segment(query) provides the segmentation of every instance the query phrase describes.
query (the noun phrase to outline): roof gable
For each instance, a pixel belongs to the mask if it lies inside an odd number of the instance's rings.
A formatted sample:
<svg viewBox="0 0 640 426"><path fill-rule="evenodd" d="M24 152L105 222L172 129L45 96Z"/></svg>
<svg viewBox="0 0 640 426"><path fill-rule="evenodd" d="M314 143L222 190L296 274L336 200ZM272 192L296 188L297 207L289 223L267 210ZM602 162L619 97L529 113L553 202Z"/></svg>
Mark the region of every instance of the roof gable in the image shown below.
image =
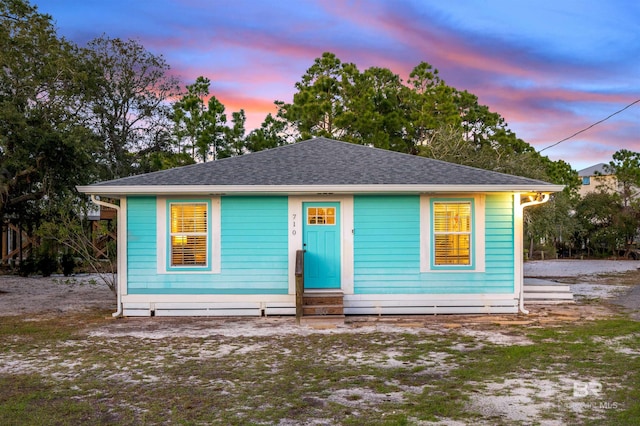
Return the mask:
<svg viewBox="0 0 640 426"><path fill-rule="evenodd" d="M124 188L130 187L195 186L230 187L289 187L293 186L318 188L329 186L426 186L446 187L471 185L496 186L534 186L541 187L548 186L550 191L558 190L558 186L537 180L469 167L427 158L323 138L315 138L293 144L250 154L156 172L107 181L79 189L84 192L95 193L115 187Z"/></svg>
<svg viewBox="0 0 640 426"><path fill-rule="evenodd" d="M614 173L604 169L609 165L603 163L600 163L578 171L578 176L583 177L599 175L610 175Z"/></svg>

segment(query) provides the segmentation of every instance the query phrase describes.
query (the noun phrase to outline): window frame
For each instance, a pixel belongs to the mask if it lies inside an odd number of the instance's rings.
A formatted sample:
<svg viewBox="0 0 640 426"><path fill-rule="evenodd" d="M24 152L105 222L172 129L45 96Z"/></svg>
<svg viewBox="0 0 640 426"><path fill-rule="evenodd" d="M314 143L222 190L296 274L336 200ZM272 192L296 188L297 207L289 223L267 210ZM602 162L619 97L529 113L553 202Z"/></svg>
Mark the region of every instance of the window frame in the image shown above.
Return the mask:
<svg viewBox="0 0 640 426"><path fill-rule="evenodd" d="M210 202L205 200L197 201L191 201L179 200L181 201L170 200L167 204L167 268L170 270L210 270L211 264L210 255L211 249L210 245L211 235L210 231L211 227L210 213L211 209ZM187 264L175 265L172 263L174 246L172 242L173 238L178 236L187 237L192 236L205 236L205 253L204 264ZM188 205L203 205L205 208L205 224L206 228L204 232L172 232L172 208L175 206L186 206Z"/></svg>
<svg viewBox="0 0 640 426"><path fill-rule="evenodd" d="M156 270L159 275L170 274L221 273L221 252L220 248L221 232L220 201L219 197L187 198L174 197L170 198L164 197L158 197L156 206L157 210L157 255ZM207 203L207 262L206 266L187 265L183 266L171 266L171 205L178 203L188 204L199 203Z"/></svg>
<svg viewBox="0 0 640 426"><path fill-rule="evenodd" d="M474 230L475 226L474 221L474 204L472 199L468 200L431 200L430 206L431 210L431 216L432 220L430 225L431 229L431 245L432 249L430 255L430 261L433 269L447 268L458 268L460 269L473 268L474 250ZM437 248L436 240L438 235L452 236L455 235L465 235L469 237L468 258L468 263L455 263L437 264ZM452 206L455 205L464 205L469 207L469 231L436 231L436 205Z"/></svg>
<svg viewBox="0 0 640 426"><path fill-rule="evenodd" d="M335 226L337 223L337 212L335 207L319 206L307 206L306 217L306 226ZM310 211L312 209L316 210L312 215ZM326 212L322 213L318 210L326 210Z"/></svg>
<svg viewBox="0 0 640 426"><path fill-rule="evenodd" d="M462 194L458 196L442 196L434 197L422 194L420 204L420 269L421 273L428 272L485 272L485 198L484 194ZM435 260L434 203L470 203L471 213L470 252L470 265L436 265Z"/></svg>

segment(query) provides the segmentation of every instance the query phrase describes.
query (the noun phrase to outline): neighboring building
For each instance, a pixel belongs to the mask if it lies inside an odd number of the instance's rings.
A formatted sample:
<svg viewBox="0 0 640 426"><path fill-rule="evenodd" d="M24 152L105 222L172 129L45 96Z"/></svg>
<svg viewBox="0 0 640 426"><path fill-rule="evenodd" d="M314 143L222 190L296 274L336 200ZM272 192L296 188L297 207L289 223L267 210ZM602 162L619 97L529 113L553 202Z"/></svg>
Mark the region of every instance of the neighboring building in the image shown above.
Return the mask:
<svg viewBox="0 0 640 426"><path fill-rule="evenodd" d="M613 192L617 191L617 180L615 174L612 173L606 170L606 163L600 163L584 169L577 172L581 183L579 190L579 195L582 197L589 193L597 191Z"/></svg>
<svg viewBox="0 0 640 426"><path fill-rule="evenodd" d="M345 314L508 313L516 313L522 306L522 208L548 200L549 194L563 189L559 185L323 138L317 138L265 151L79 187L80 192L119 199L118 228L118 305L125 315L271 315L294 314L296 306L295 283L296 253L304 249L304 289L343 294Z"/></svg>

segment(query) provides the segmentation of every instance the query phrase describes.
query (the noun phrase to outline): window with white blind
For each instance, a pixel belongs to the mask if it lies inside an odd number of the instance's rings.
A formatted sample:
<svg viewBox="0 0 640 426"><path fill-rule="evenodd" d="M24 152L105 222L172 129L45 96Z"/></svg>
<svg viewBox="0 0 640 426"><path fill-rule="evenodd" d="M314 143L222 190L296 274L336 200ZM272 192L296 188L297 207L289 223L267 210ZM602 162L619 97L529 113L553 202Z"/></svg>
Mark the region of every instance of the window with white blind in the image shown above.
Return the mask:
<svg viewBox="0 0 640 426"><path fill-rule="evenodd" d="M449 272L484 272L486 263L485 254L485 196L481 194L467 194L457 197L433 197L426 194L420 196L420 268L421 272L439 271L444 273Z"/></svg>
<svg viewBox="0 0 640 426"><path fill-rule="evenodd" d="M169 209L170 219L169 257L170 267L207 267L208 263L209 237L208 203L204 202L172 202Z"/></svg>
<svg viewBox="0 0 640 426"><path fill-rule="evenodd" d="M471 202L433 202L433 233L434 249L433 260L435 266L439 266L458 265L467 266L471 265L472 220L472 209Z"/></svg>

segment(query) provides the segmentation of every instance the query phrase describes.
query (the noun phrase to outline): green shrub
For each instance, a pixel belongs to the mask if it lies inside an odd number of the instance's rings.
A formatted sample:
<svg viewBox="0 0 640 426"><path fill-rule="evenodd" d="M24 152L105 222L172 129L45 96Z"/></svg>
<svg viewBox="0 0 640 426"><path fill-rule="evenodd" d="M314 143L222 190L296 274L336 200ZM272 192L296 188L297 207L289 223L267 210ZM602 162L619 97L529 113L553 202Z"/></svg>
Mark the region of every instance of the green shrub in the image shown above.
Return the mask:
<svg viewBox="0 0 640 426"><path fill-rule="evenodd" d="M62 255L62 256L60 264L61 265L63 274L65 277L73 274L75 266L75 260L73 256L69 253L66 253Z"/></svg>
<svg viewBox="0 0 640 426"><path fill-rule="evenodd" d="M45 252L40 255L37 262L38 269L44 277L50 277L53 273L57 271L58 267L58 263L55 257L49 252Z"/></svg>

